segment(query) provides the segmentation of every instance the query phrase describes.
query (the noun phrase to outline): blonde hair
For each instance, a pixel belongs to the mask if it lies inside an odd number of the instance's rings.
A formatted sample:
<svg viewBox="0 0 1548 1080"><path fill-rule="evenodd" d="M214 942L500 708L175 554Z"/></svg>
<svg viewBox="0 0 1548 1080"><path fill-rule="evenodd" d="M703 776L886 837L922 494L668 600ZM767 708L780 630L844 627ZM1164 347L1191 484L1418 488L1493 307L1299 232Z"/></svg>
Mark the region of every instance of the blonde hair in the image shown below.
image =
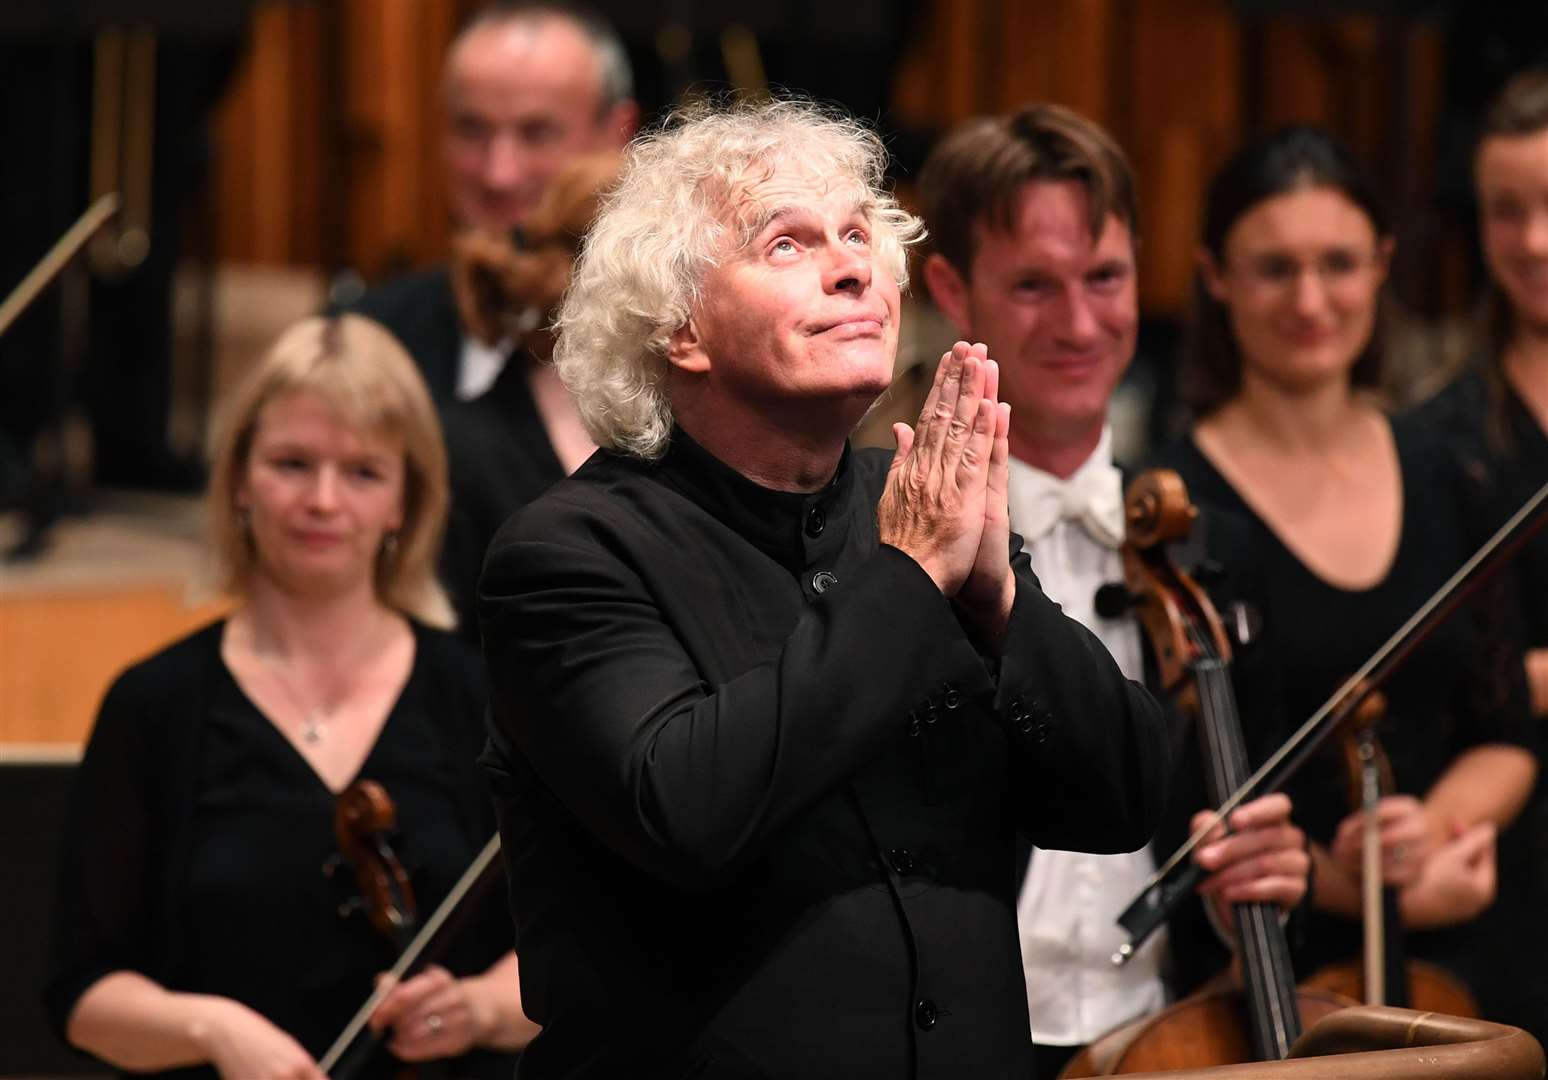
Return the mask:
<svg viewBox="0 0 1548 1080"><path fill-rule="evenodd" d="M852 119L801 100L779 100L729 105L699 105L674 113L659 130L638 139L629 148L622 177L607 199L584 244L556 322L555 366L576 399L586 428L597 445L645 458L660 457L669 439L673 416L665 390L666 351L671 334L686 323L700 300L704 276L724 255L746 241L751 222L735 220L736 193L790 161L858 191L873 232L873 248L901 288L907 284L907 246L923 236L922 222L899 206L885 186L886 150L877 135Z"/></svg>
<svg viewBox="0 0 1548 1080"><path fill-rule="evenodd" d="M256 567L252 542L238 515L236 496L262 409L270 402L295 393L307 393L322 401L353 429L402 442L404 458L404 513L396 541L379 552L374 575L376 595L385 605L431 626L451 627L456 620L435 570L448 507L447 461L439 421L424 380L403 348L387 330L363 316L347 315L308 318L286 330L223 405L210 441L211 473L208 498L214 551L221 585L239 596L248 591Z"/></svg>

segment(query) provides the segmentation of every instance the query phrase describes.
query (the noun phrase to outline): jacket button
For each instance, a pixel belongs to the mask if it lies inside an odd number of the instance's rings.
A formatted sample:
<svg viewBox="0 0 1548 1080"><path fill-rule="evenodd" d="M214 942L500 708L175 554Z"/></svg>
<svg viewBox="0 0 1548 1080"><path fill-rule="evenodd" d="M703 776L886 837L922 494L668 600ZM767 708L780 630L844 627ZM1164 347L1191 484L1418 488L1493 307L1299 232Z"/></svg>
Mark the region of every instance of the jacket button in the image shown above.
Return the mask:
<svg viewBox="0 0 1548 1080"><path fill-rule="evenodd" d="M948 683L944 685L943 703L946 709L953 710L959 707L960 703L960 693L955 687Z"/></svg>
<svg viewBox="0 0 1548 1080"><path fill-rule="evenodd" d="M1035 726L1033 720L1028 716L1022 716L1016 723L1019 731L1024 734L1031 734Z"/></svg>
<svg viewBox="0 0 1548 1080"><path fill-rule="evenodd" d="M923 1030L929 1030L934 1027L938 1017L937 1005L930 999L922 999L915 1004L914 1017L917 1026Z"/></svg>
<svg viewBox="0 0 1548 1080"><path fill-rule="evenodd" d="M805 531L807 536L814 539L821 536L825 528L825 514L820 506L813 506L808 512L805 523Z"/></svg>
<svg viewBox="0 0 1548 1080"><path fill-rule="evenodd" d="M926 724L932 724L936 723L939 717L939 712L934 702L926 702L923 714L923 719Z"/></svg>
<svg viewBox="0 0 1548 1080"><path fill-rule="evenodd" d="M911 853L905 849L898 848L891 850L888 854L888 858L895 872L901 876L906 876L912 873L914 868L914 862Z"/></svg>
<svg viewBox="0 0 1548 1080"><path fill-rule="evenodd" d="M822 570L816 572L811 579L812 589L821 595L838 582L837 576L830 571Z"/></svg>
<svg viewBox="0 0 1548 1080"><path fill-rule="evenodd" d="M920 734L921 728L920 720L915 712L910 711L908 715L908 734L912 737L916 737Z"/></svg>

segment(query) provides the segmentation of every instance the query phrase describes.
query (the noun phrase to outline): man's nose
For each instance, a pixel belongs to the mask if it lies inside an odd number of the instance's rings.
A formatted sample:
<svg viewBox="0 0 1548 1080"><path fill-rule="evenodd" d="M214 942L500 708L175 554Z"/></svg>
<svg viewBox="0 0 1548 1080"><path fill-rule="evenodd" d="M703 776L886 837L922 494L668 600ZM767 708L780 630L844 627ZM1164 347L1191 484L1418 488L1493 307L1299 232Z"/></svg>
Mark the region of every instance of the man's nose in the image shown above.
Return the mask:
<svg viewBox="0 0 1548 1080"><path fill-rule="evenodd" d="M1522 238L1523 246L1526 252L1536 256L1548 256L1548 209L1537 209L1528 215Z"/></svg>
<svg viewBox="0 0 1548 1080"><path fill-rule="evenodd" d="M1101 330L1100 322L1087 296L1079 288L1068 291L1066 302L1066 315L1064 323L1064 335L1067 344L1077 347L1088 347L1098 340Z"/></svg>
<svg viewBox="0 0 1548 1080"><path fill-rule="evenodd" d="M480 172L481 181L489 190L508 191L522 184L530 170L529 155L519 139L511 132L498 132L489 140Z"/></svg>
<svg viewBox="0 0 1548 1080"><path fill-rule="evenodd" d="M872 277L872 264L868 249L863 249L841 240L836 244L828 246L829 254L825 271L825 284L829 292L845 291L864 292L870 285Z"/></svg>

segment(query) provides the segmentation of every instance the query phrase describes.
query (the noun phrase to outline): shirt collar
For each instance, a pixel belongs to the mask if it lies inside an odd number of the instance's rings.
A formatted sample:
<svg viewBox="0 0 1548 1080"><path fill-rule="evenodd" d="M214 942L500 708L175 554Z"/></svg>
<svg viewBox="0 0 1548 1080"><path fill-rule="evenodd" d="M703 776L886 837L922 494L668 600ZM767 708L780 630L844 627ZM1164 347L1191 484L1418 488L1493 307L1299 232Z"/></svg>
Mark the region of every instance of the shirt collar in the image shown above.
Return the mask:
<svg viewBox="0 0 1548 1080"><path fill-rule="evenodd" d="M692 439L682 428L674 426L667 451L658 465L658 477L769 556L795 572L808 562L805 531L815 509L825 527L839 527L838 511L855 487L855 471L851 466L851 449L847 441L833 478L822 489L811 493L785 492L764 487L735 470Z"/></svg>
<svg viewBox="0 0 1548 1080"><path fill-rule="evenodd" d="M1069 478L1062 479L1015 458L1010 461L1010 513L1012 525L1029 543L1039 539L1053 529L1060 520L1076 521L1096 542L1116 548L1124 539L1122 474L1113 462L1111 426L1105 423L1098 444L1089 456Z"/></svg>

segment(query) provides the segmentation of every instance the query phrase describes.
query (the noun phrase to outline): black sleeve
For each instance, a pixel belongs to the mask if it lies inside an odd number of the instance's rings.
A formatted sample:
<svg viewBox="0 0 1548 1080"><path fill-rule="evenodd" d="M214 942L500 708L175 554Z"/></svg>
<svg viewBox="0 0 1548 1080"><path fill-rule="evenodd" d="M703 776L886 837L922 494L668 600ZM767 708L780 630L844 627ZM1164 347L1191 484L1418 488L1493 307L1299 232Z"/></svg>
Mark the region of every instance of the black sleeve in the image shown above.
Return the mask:
<svg viewBox="0 0 1548 1080"><path fill-rule="evenodd" d="M590 833L641 868L682 888L709 888L760 851L771 836L880 752L905 714L945 684L1018 725L1010 750L1023 770L1020 798L1026 819L1059 836L1077 834L1099 851L1139 846L1148 835L1161 780L1149 728L1160 729L1153 700L1123 679L1104 650L1040 594L1025 556L1018 557L1018 593L998 684L960 627L949 604L916 562L885 545L847 577L845 588L823 594L805 608L775 656L732 679L706 683L638 574L598 539L561 543L519 535L490 554L480 598L496 729Z"/></svg>
<svg viewBox="0 0 1548 1080"><path fill-rule="evenodd" d="M1125 678L1100 640L1081 624L1069 618L1042 591L1016 536L1012 566L1017 578L1016 599L1002 655L996 714L1004 717L1018 779L1017 797L1019 824L1026 837L1039 847L1109 853L1135 850L1147 843L1158 825L1169 794L1173 758L1168 723L1161 706L1141 685Z"/></svg>
<svg viewBox="0 0 1548 1080"><path fill-rule="evenodd" d="M151 845L153 841L152 792L157 781L147 743L147 697L137 685L143 680L139 671L131 671L114 683L103 702L77 774L62 849L49 971L44 993L45 1007L60 1036L79 997L102 977L116 970L150 971Z"/></svg>

